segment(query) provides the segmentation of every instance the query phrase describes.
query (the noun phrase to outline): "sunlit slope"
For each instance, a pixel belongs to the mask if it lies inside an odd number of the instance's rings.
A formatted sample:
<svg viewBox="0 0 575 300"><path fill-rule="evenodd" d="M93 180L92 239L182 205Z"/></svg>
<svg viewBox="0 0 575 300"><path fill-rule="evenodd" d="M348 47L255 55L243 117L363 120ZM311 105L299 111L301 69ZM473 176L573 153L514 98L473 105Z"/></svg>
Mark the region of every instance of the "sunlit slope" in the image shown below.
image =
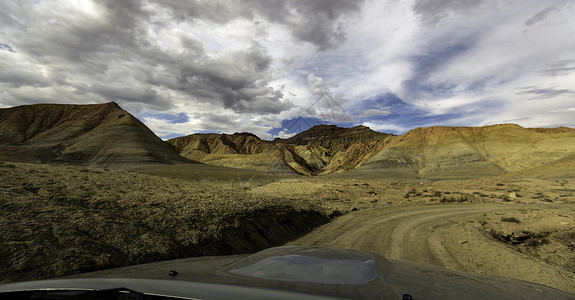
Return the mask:
<svg viewBox="0 0 575 300"><path fill-rule="evenodd" d="M528 129L512 124L479 127L436 127L420 128L410 131L399 137L371 159L354 171L356 175L368 173L382 177L439 179L460 178L470 178L494 175L554 165L553 162L575 154L575 130L568 128L542 129Z"/></svg>
<svg viewBox="0 0 575 300"><path fill-rule="evenodd" d="M544 167L548 164L575 154L575 129L562 127L549 129L526 129L516 125L509 125L503 130L498 130L492 133L485 142L485 148L487 149L490 159L509 172L514 172L537 167Z"/></svg>
<svg viewBox="0 0 575 300"><path fill-rule="evenodd" d="M81 105L39 104L0 109L0 160L43 163L60 163L111 168L137 167L152 164L169 164L197 162L218 166L284 175L321 175L343 173L347 176L369 177L394 179L458 179L527 172L549 176L560 173L569 176L575 151L575 130L570 128L530 129L511 124L476 127L431 127L414 129L400 136L376 132L363 125L345 129L334 125L319 125L287 139L263 140L250 133L220 134L193 134L164 142L142 123L112 102L104 104Z"/></svg>
<svg viewBox="0 0 575 300"><path fill-rule="evenodd" d="M305 161L295 154L293 147L259 139L257 136L249 133L236 133L231 135L225 134L194 134L169 140L168 143L172 144L182 156L197 161L213 165L270 172L271 173L298 173L310 176L313 172L311 168Z"/></svg>
<svg viewBox="0 0 575 300"><path fill-rule="evenodd" d="M314 175L343 172L353 169L370 158L382 149L391 135L376 132L364 126L359 126L351 128L341 128L334 125L318 125L288 139L277 139L273 141L262 140L250 133L221 134L194 134L169 140L168 142L174 146L183 157L213 165L256 170L274 173L297 173L305 175Z"/></svg>
<svg viewBox="0 0 575 300"><path fill-rule="evenodd" d="M187 162L172 147L161 140L156 135L137 119L122 109L114 102L103 104L83 105L44 104L20 106L0 110L0 159L10 161L63 163L102 167L117 167L153 163L169 164Z"/></svg>
<svg viewBox="0 0 575 300"><path fill-rule="evenodd" d="M303 158L311 165L318 174L323 175L333 173L343 173L354 169L368 160L384 148L395 136L391 134L387 134L374 131L365 126L358 126L350 128L343 128L333 125L318 125L288 139L279 141L283 143L289 143L297 146L295 148L296 153Z"/></svg>

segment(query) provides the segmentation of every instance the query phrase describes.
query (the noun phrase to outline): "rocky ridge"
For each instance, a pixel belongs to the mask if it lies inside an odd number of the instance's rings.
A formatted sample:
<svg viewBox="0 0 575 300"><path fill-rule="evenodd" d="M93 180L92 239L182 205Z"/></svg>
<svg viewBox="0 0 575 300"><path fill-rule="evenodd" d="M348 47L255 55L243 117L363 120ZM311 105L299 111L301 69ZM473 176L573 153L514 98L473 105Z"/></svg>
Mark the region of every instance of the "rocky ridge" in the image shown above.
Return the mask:
<svg viewBox="0 0 575 300"><path fill-rule="evenodd" d="M205 164L266 172L272 174L289 174L320 175L346 173L345 176L386 178L395 180L416 179L455 179L480 177L527 171L546 176L558 171L565 175L572 171L569 167L575 156L575 129L565 127L553 128L526 128L513 124L492 125L481 127L460 127L438 126L414 129L400 136L376 132L363 125L345 129L334 125L318 125L287 139L263 140L251 133L217 134L194 134L163 141L142 123L115 103L80 105L37 104L0 109L0 161L68 164L110 168L122 168L150 164L172 164L200 162Z"/></svg>
<svg viewBox="0 0 575 300"><path fill-rule="evenodd" d="M281 172L295 172L306 175L313 175L343 172L353 169L372 156L376 154L392 135L376 132L364 126L359 126L351 128L341 128L334 125L318 125L288 139L276 139L272 141L262 140L250 133L220 134L194 134L169 140L167 142L173 145L183 157L206 163L222 166L253 169L276 173Z"/></svg>
<svg viewBox="0 0 575 300"><path fill-rule="evenodd" d="M513 124L502 124L480 127L442 127L438 126L414 129L401 136L396 137L380 152L353 172L400 178L422 178L435 179L470 178L497 175L507 173L519 172L536 168L545 168L575 155L575 129L565 127L544 129L534 128L526 128Z"/></svg>
<svg viewBox="0 0 575 300"><path fill-rule="evenodd" d="M0 160L41 163L55 163L72 164L97 167L118 167L150 163L169 164L190 162L180 156L172 147L165 143L140 121L111 101L104 104L81 105L37 104L0 109Z"/></svg>

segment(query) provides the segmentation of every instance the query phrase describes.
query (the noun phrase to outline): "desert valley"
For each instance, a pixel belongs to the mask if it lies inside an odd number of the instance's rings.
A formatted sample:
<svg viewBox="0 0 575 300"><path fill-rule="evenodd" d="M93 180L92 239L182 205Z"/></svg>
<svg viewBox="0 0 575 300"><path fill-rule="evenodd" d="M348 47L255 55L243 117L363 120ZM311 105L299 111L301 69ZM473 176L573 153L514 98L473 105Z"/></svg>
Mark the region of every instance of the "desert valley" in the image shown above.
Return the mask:
<svg viewBox="0 0 575 300"><path fill-rule="evenodd" d="M61 277L133 265L194 257L245 254L280 245L323 246L370 251L391 259L431 264L454 270L522 279L575 293L575 128L524 128L513 123L478 127L436 127L418 128L401 135L381 133L364 126L341 128L334 125L318 125L287 139L263 140L250 133L220 134L193 134L164 141L128 112L112 103L89 105L39 104L0 109L0 283Z"/></svg>

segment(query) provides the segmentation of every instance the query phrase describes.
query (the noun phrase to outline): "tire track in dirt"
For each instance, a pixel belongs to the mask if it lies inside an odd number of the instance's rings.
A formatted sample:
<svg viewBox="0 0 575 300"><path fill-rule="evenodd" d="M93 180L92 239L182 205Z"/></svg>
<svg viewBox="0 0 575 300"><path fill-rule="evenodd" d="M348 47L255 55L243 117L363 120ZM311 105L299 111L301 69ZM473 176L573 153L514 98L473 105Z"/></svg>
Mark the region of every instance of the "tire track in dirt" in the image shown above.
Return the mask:
<svg viewBox="0 0 575 300"><path fill-rule="evenodd" d="M320 227L303 237L287 244L295 246L310 246L331 247L369 251L379 254L390 260L400 260L440 266L452 270L515 278L535 282L560 289L571 293L575 292L573 285L575 274L559 267L554 266L514 250L486 236L469 223L475 217L490 211L503 211L517 208L510 204L484 204L482 205L449 205L415 206L396 208L378 208L354 212L340 217L327 224Z"/></svg>
<svg viewBox="0 0 575 300"><path fill-rule="evenodd" d="M460 262L456 260L444 246L442 240L449 237L441 236L438 232L439 228L453 225L456 220L503 207L495 205L483 206L460 205L456 206L449 206L442 206L410 207L397 209L391 208L381 208L362 211L343 216L303 237L288 245L305 245L335 247L362 250L377 253L389 259L396 259L436 265L459 271L466 271Z"/></svg>

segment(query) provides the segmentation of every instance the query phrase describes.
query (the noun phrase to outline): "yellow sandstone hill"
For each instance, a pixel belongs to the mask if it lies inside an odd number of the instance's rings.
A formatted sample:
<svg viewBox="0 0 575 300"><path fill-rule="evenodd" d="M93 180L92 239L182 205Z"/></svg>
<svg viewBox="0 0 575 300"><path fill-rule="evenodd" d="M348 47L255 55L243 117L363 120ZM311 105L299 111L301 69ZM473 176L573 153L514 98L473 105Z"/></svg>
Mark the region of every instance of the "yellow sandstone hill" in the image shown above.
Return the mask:
<svg viewBox="0 0 575 300"><path fill-rule="evenodd" d="M183 158L169 145L164 142L137 119L122 109L114 102L104 104L82 105L43 104L21 106L10 108L0 109L0 160L42 163L61 163L100 167L121 167L154 163L168 164L190 162Z"/></svg>
<svg viewBox="0 0 575 300"><path fill-rule="evenodd" d="M207 164L236 168L257 170L270 172L291 173L295 172L306 175L312 175L313 172L308 164L294 153L293 147L274 143L269 141L262 140L250 133L236 133L231 135L225 134L194 134L169 140L167 142L173 145L179 152L184 157Z"/></svg>
<svg viewBox="0 0 575 300"><path fill-rule="evenodd" d="M273 141L262 140L250 133L221 134L194 134L169 140L168 143L174 145L181 155L187 158L209 164L228 167L258 170L275 173L295 172L305 175L313 175L347 171L356 167L377 153L385 144L391 135L376 132L364 126L359 126L351 128L341 128L334 125L319 125L288 139L277 139Z"/></svg>
<svg viewBox="0 0 575 300"><path fill-rule="evenodd" d="M287 139L263 140L250 133L220 134L192 134L164 142L142 123L112 102L107 104L79 105L39 104L0 109L0 160L43 163L60 163L111 168L133 167L150 164L169 164L199 162L212 165L282 174L322 175L346 173L341 176L398 179L458 179L527 172L539 176L575 176L575 129L563 127L555 128L525 128L512 124L496 125L481 127L446 127L438 126L414 129L400 136L376 132L363 125L345 129L334 125L318 125Z"/></svg>
<svg viewBox="0 0 575 300"><path fill-rule="evenodd" d="M542 169L553 166L559 161L564 161L575 156L575 130L570 128L534 129L526 128L513 124L505 124L480 127L441 127L437 126L412 130L390 142L384 149L353 172L359 175L363 173L384 177L441 179L482 177L522 171L537 168Z"/></svg>

